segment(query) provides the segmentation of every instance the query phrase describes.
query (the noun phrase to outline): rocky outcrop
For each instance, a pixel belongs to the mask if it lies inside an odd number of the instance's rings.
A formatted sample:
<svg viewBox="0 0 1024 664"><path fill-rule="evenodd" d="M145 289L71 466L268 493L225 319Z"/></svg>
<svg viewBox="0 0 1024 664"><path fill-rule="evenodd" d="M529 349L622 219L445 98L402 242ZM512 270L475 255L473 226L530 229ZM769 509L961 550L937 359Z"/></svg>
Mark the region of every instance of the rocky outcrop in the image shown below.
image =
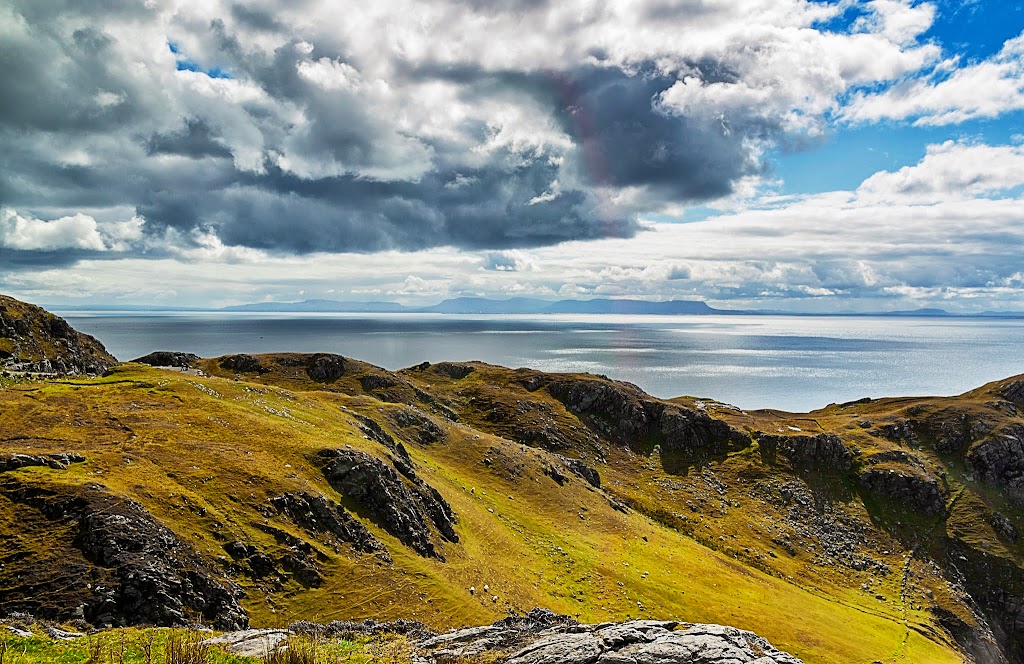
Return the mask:
<svg viewBox="0 0 1024 664"><path fill-rule="evenodd" d="M342 506L322 496L316 496L303 492L285 493L269 500L275 510L315 537L326 539L328 544L335 544L329 539L334 537L337 541L350 544L352 549L364 553L380 553L387 556L386 549L367 529Z"/></svg>
<svg viewBox="0 0 1024 664"><path fill-rule="evenodd" d="M886 501L895 506L906 508L931 516L941 514L946 506L938 478L917 468L883 465L868 467L860 473L859 480L862 488L872 499Z"/></svg>
<svg viewBox="0 0 1024 664"><path fill-rule="evenodd" d="M636 620L628 622L580 625L570 621L547 626L542 623L531 629L518 624L506 625L500 621L491 626L463 629L423 640L416 644L414 660L418 664L432 664L461 659L470 660L494 652L512 652L500 660L507 664L799 664L800 660L775 648L766 640L753 633L720 625L688 624L669 621Z"/></svg>
<svg viewBox="0 0 1024 664"><path fill-rule="evenodd" d="M130 361L156 367L171 367L185 369L192 367L201 358L197 355L191 353L167 351L156 351Z"/></svg>
<svg viewBox="0 0 1024 664"><path fill-rule="evenodd" d="M1024 378L1017 378L1006 383L999 392L1000 396L1019 407L1024 407Z"/></svg>
<svg viewBox="0 0 1024 664"><path fill-rule="evenodd" d="M65 375L92 374L102 374L117 363L116 358L109 354L100 342L93 337L74 330L65 320L50 313L39 307L0 295L0 370L20 372Z"/></svg>
<svg viewBox="0 0 1024 664"><path fill-rule="evenodd" d="M12 453L0 456L0 472L5 472L25 467L47 467L57 470L63 470L73 463L82 463L87 459L83 456L75 453L67 453L36 455Z"/></svg>
<svg viewBox="0 0 1024 664"><path fill-rule="evenodd" d="M1024 425L1013 424L997 432L971 447L966 456L967 466L978 479L1004 490L1007 496L1019 504L1024 504Z"/></svg>
<svg viewBox="0 0 1024 664"><path fill-rule="evenodd" d="M457 518L451 508L439 493L416 476L410 465L403 464L401 476L396 468L369 454L348 448L323 450L315 458L331 486L351 501L372 520L422 556L444 559L431 537L429 523L448 541L457 542L458 537L454 529Z"/></svg>
<svg viewBox="0 0 1024 664"><path fill-rule="evenodd" d="M793 467L802 470L813 470L826 473L846 473L852 466L853 455L838 435L821 433L814 435L781 435L761 433L757 438L760 454L767 463L774 463L780 455Z"/></svg>
<svg viewBox="0 0 1024 664"><path fill-rule="evenodd" d="M632 384L595 378L556 378L545 384L549 393L601 435L621 444L636 445L653 438L662 444L662 451L697 458L702 458L724 454L731 450L741 449L749 444L749 437L720 420L715 419L700 411L654 399Z"/></svg>
<svg viewBox="0 0 1024 664"><path fill-rule="evenodd" d="M254 373L263 374L268 373L272 370L263 365L259 358L252 355L244 354L236 354L223 357L219 362L219 366L224 369L238 373Z"/></svg>
<svg viewBox="0 0 1024 664"><path fill-rule="evenodd" d="M412 370L419 371L427 371L453 379L458 380L465 378L476 371L476 367L466 363L442 362L437 364L423 363L412 368Z"/></svg>
<svg viewBox="0 0 1024 664"><path fill-rule="evenodd" d="M346 373L346 359L342 356L334 354L315 354L310 359L310 363L307 369L307 374L312 380L322 383L334 382Z"/></svg>
<svg viewBox="0 0 1024 664"><path fill-rule="evenodd" d="M413 407L396 408L389 412L389 419L398 427L408 432L412 439L424 445L429 445L445 439L445 430L430 417Z"/></svg>
<svg viewBox="0 0 1024 664"><path fill-rule="evenodd" d="M51 602L45 609L52 617L65 619L77 615L96 625L189 625L198 619L219 629L237 629L248 625L248 616L238 603L241 593L231 582L218 577L209 563L168 529L159 523L138 503L112 494L95 483L74 493L21 485L8 479L2 487L3 496L15 503L35 509L49 520L55 532L66 532L71 539L61 544L78 551L79 569L67 567L62 575L49 581L40 579L40 584L55 583L55 588L34 587L36 597L49 597ZM0 605L8 597L0 592ZM82 600L81 604L61 605Z"/></svg>
<svg viewBox="0 0 1024 664"><path fill-rule="evenodd" d="M581 460L569 458L559 454L553 455L561 462L564 467L584 480L595 488L600 488L601 484L600 474L597 470L587 465ZM552 478L557 480L556 476L549 473ZM559 482L560 485L565 482Z"/></svg>

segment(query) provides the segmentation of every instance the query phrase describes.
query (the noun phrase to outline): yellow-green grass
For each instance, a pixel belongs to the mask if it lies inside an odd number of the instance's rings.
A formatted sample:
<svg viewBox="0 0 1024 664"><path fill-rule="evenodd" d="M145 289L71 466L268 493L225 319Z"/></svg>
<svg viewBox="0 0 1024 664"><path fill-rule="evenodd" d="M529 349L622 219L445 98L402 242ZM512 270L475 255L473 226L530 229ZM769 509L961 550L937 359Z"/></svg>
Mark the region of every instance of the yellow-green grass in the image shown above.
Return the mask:
<svg viewBox="0 0 1024 664"><path fill-rule="evenodd" d="M702 511L689 535L644 516L659 509L683 513L694 483L673 492L659 488L658 480L672 479L657 456L646 457L613 450L601 472L610 495L575 479L561 487L541 471L551 456L469 427L480 422L470 416L467 424L446 424L447 440L426 446L405 442L423 479L442 493L459 516L460 543L441 545L448 562L421 558L371 522L364 522L392 553L394 564L310 541L325 554L323 586L308 589L291 580L280 591L240 577L247 596L243 603L257 626L276 626L298 619L419 619L438 629L486 622L540 605L590 622L641 616L727 624L754 631L810 662L963 661L925 611L908 610L898 599L903 550L883 533L875 535L893 572L869 592L859 590L865 575L814 567L803 552L791 558L750 527L775 515L742 492L727 492L741 507ZM379 416L395 406L366 397L316 391L298 379L287 389L218 377L206 378L126 364L104 379L18 384L0 392L0 439L5 450L31 453L77 451L89 459L64 471L36 468L15 471L23 483L76 486L95 481L137 501L206 557L227 560L221 543L241 539L273 552L279 545L257 527L265 518L255 509L283 491L306 491L342 500L307 457L321 449L347 445L381 456L385 448L363 436L349 412ZM712 468L732 486L759 467L753 451L735 455ZM639 508L624 514L611 508L609 495L630 500ZM272 524L299 537L310 537L276 516ZM940 585L926 570L919 581L922 589ZM445 386L431 377L431 386L444 392ZM763 558L747 555L745 548L757 549ZM482 374L465 380L498 380Z"/></svg>
<svg viewBox="0 0 1024 664"><path fill-rule="evenodd" d="M273 660L270 654L258 657L234 655L219 646L201 643L215 634L186 629L146 628L122 628L105 630L70 640L55 640L37 630L30 638L0 633L0 664L256 664ZM308 655L312 664L363 664L393 662L397 664L410 662L406 640L402 637L383 635L376 637L362 637L354 641L293 636L289 639L291 647ZM183 653L191 657L175 659L174 653Z"/></svg>

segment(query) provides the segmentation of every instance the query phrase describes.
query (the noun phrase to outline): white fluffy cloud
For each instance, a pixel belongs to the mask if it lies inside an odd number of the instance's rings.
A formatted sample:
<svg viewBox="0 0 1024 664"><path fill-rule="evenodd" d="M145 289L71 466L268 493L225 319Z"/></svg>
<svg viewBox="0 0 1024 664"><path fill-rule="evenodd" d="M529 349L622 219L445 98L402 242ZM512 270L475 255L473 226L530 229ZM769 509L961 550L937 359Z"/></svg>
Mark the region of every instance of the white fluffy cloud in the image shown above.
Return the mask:
<svg viewBox="0 0 1024 664"><path fill-rule="evenodd" d="M142 220L135 218L123 222L101 223L91 216L82 213L46 220L27 215L20 214L15 210L0 207L0 246L9 250L38 251L82 250L91 252L128 251L141 239Z"/></svg>
<svg viewBox="0 0 1024 664"><path fill-rule="evenodd" d="M958 58L949 59L937 64L930 76L912 77L879 92L860 92L855 94L841 115L850 122L869 122L911 119L918 125L946 125L960 123L977 118L992 118L1008 112L1024 109L1024 33L1018 36L1005 42L1001 50L990 58L973 64L961 65Z"/></svg>

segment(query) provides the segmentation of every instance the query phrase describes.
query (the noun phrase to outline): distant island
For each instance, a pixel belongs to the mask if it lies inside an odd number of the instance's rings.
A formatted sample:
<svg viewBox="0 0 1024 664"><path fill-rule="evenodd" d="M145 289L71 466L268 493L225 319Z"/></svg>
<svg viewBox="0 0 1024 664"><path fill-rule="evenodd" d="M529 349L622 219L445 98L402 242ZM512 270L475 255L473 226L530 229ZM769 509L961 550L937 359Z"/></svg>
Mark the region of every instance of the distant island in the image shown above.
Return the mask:
<svg viewBox="0 0 1024 664"><path fill-rule="evenodd" d="M874 312L793 312L774 310L744 310L715 308L700 300L679 300L659 301L603 298L586 300L566 299L556 301L521 297L498 299L482 297L456 297L429 306L410 306L388 301L347 301L324 299L312 299L290 302L264 302L235 305L218 308L133 305L44 305L49 309L57 311L185 312L280 313L407 313L474 315L479 314L521 314L530 315L553 314L666 315L773 315L796 316L843 316L1024 318L1024 312L1012 311L1004 312L990 311L968 314L953 313L939 308Z"/></svg>

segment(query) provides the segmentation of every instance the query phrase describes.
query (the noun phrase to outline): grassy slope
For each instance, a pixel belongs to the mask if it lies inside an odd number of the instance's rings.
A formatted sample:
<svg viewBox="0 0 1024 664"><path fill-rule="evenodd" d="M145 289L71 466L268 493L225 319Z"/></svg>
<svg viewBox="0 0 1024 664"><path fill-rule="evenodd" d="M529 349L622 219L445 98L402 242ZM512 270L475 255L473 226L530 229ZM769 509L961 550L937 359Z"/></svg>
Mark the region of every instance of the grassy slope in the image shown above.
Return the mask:
<svg viewBox="0 0 1024 664"><path fill-rule="evenodd" d="M391 566L370 556L325 550L324 586L306 590L293 581L277 592L242 578L248 608L256 625L282 624L294 619L418 618L438 628L488 622L511 611L543 606L591 621L647 616L729 624L754 631L811 662L906 661L961 661L923 611L905 614L902 604L879 602L846 578L830 576L797 559L773 558L767 573L735 559L736 549L749 544L742 510L730 510L736 520L709 514L707 532L687 537L634 511L626 515L612 509L606 495L577 480L560 487L540 471L549 455L461 425L448 425L448 440L426 447L406 442L422 477L444 495L460 517L460 545L444 545L447 564L420 558L371 523L366 523L396 559ZM278 544L254 526L265 518L255 510L268 498L287 490L305 490L341 500L304 456L323 448L348 445L380 455L382 447L363 436L345 410L378 414L394 407L369 397L297 390L312 386L292 381L293 390L126 365L104 379L22 384L0 391L0 435L5 451L36 452L79 451L89 460L66 471L33 468L16 471L23 480L43 484L99 482L135 500L210 558L225 560L221 542L243 540L273 551ZM667 476L655 457L627 459L629 452L615 452L601 471L612 490L637 501L677 503L652 489ZM756 464L742 453L722 466ZM744 537L732 546L719 546L726 533ZM281 520L274 524L300 537L303 533ZM467 588L487 585L491 592L470 595Z"/></svg>

